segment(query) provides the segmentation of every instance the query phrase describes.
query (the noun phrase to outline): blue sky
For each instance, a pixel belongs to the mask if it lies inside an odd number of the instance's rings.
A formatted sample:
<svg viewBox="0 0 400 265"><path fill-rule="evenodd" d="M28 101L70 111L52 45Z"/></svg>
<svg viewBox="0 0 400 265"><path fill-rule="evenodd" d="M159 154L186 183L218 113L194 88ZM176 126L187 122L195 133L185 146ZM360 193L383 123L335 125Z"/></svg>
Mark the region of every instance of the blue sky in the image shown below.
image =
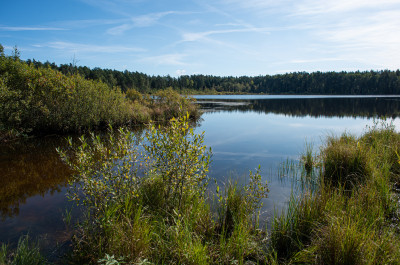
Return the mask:
<svg viewBox="0 0 400 265"><path fill-rule="evenodd" d="M78 65L143 72L152 75L208 74L226 76L257 75L274 74L299 71L344 71L394 69L400 68L400 0L223 0L208 1L204 0L44 0L6 0L1 3L0 16L0 41L9 55L14 44L21 52L21 57L58 63L71 63L75 58Z"/></svg>

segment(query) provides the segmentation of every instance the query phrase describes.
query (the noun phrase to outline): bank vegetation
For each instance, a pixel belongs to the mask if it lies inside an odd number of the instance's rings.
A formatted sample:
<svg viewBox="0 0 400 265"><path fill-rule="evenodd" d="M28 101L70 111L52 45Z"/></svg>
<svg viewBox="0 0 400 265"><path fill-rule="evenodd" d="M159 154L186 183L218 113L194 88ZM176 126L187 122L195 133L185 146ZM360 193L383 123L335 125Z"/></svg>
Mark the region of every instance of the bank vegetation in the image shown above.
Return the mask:
<svg viewBox="0 0 400 265"><path fill-rule="evenodd" d="M64 74L49 67L35 67L19 59L19 53L16 49L13 54L9 56L4 54L3 48L0 44L0 140L4 140L22 136L54 134L79 133L90 130L103 129L109 126L124 126L145 124L151 120L165 122L173 117L189 113L191 118L199 117L199 112L193 103L193 99L181 97L178 93L170 89L160 91L151 97L140 93L133 89L122 92L119 87L110 87L101 81L88 79L77 73Z"/></svg>

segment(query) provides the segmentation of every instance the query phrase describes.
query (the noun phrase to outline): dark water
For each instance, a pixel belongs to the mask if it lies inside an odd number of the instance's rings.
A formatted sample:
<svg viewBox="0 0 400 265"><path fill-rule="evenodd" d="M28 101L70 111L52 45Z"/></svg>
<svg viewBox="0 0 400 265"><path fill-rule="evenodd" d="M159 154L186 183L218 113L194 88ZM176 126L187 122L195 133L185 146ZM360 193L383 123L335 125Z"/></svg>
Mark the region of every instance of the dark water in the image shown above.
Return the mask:
<svg viewBox="0 0 400 265"><path fill-rule="evenodd" d="M52 246L54 242L62 242L67 236L64 223L62 219L62 213L68 205L64 195L71 171L62 163L57 154L55 148L65 144L65 140L60 137L45 137L47 138L35 139L36 138L0 145L0 242L10 243L14 244L18 239L21 234L29 234L35 236L45 237Z"/></svg>
<svg viewBox="0 0 400 265"><path fill-rule="evenodd" d="M345 131L358 135L365 131L366 126L372 126L376 117L385 116L399 128L400 97L330 97L310 96L306 97L290 96L197 96L198 102L205 111L197 131L205 131L205 144L211 147L213 154L210 176L222 181L230 177L243 181L249 171L261 166L264 179L269 181L270 195L264 202L267 212L265 216L270 217L275 209L282 209L290 196L290 185L283 183L277 179L277 170L282 162L289 158L296 161L305 148L305 143L312 143L316 151L327 135L340 134ZM66 166L62 164L55 150L56 147L65 145L65 140L61 137L49 137L40 139L32 139L0 146L0 242L15 242L21 234L29 233L34 236L46 237L50 242L62 244L68 237L62 217L69 204L65 197L67 180L71 173Z"/></svg>

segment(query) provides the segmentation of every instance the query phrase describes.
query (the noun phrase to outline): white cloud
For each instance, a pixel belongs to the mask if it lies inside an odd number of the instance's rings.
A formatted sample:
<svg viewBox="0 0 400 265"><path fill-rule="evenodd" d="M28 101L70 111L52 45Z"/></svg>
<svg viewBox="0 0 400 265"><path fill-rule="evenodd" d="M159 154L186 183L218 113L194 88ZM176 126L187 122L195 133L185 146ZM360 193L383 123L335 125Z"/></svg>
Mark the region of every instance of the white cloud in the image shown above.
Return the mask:
<svg viewBox="0 0 400 265"><path fill-rule="evenodd" d="M182 69L178 69L177 71L176 69L176 74L177 76L186 75L186 70Z"/></svg>
<svg viewBox="0 0 400 265"><path fill-rule="evenodd" d="M245 1L233 0L222 0L219 2L225 4L227 9L239 11L243 14L251 14L257 18L263 18L272 14L280 18L275 21L276 29L290 30L284 34L289 37L300 35L300 39L316 46L316 54L309 53L304 60L310 62L319 56L323 56L329 53L329 57L346 58L345 62L351 62L355 65L369 65L392 69L400 67L400 0L383 0L379 1L371 0L339 0L331 1L309 0L285 0L281 1L263 0L249 0Z"/></svg>
<svg viewBox="0 0 400 265"><path fill-rule="evenodd" d="M116 45L101 45L83 44L79 43L67 42L57 41L59 42L50 42L45 44L33 45L36 47L47 47L55 49L72 51L75 52L98 53L113 53L140 52L144 52L145 49L135 47L131 47Z"/></svg>
<svg viewBox="0 0 400 265"><path fill-rule="evenodd" d="M126 18L121 18L117 19L91 19L75 20L71 20L55 22L54 24L57 25L61 25L62 27L75 28L93 27L97 26L108 25L118 24L125 23L129 22L130 20Z"/></svg>
<svg viewBox="0 0 400 265"><path fill-rule="evenodd" d="M191 14L191 12L182 12L172 11L169 11L165 12L151 13L147 14L138 16L134 16L130 18L130 21L126 22L125 20L124 24L111 28L107 30L107 33L113 35L120 35L124 33L126 31L136 27L139 28L145 27L149 27L155 25L164 17L173 14Z"/></svg>
<svg viewBox="0 0 400 265"><path fill-rule="evenodd" d="M394 5L399 4L399 0L382 0L378 1L372 0L345 0L327 1L307 0L296 2L295 7L292 12L298 15L320 15L327 14L331 15L335 13L354 12L366 10L377 10L386 9Z"/></svg>
<svg viewBox="0 0 400 265"><path fill-rule="evenodd" d="M187 65L183 60L185 56L187 55L178 53L175 53L171 54L167 54L156 56L147 57L140 59L140 61L157 65Z"/></svg>
<svg viewBox="0 0 400 265"><path fill-rule="evenodd" d="M260 32L265 34L269 34L269 28L256 28L252 27L254 28L235 29L219 30L215 30L200 32L184 33L182 36L182 41L194 41L203 40L208 36L213 35L224 34L235 33L256 32Z"/></svg>
<svg viewBox="0 0 400 265"><path fill-rule="evenodd" d="M130 24L122 24L122 25L111 28L106 31L108 34L113 35L120 35L124 33L126 31L132 28L133 26Z"/></svg>
<svg viewBox="0 0 400 265"><path fill-rule="evenodd" d="M135 27L146 27L154 25L156 23L162 18L168 15L172 14L176 14L178 12L171 11L166 12L152 13L149 14L133 17L132 20L134 24Z"/></svg>
<svg viewBox="0 0 400 265"><path fill-rule="evenodd" d="M314 63L319 62L339 61L343 61L345 59L337 58L318 58L316 59L296 59L289 61L289 63L298 64ZM287 63L286 61L285 63Z"/></svg>

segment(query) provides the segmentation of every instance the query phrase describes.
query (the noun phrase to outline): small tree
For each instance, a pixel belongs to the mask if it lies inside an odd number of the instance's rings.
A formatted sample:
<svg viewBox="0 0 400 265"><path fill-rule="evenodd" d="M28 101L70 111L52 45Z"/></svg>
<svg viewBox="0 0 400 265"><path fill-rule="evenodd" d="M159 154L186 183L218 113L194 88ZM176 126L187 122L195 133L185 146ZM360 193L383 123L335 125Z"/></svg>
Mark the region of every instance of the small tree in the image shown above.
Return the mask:
<svg viewBox="0 0 400 265"><path fill-rule="evenodd" d="M179 119L171 118L170 125L164 128L160 127L156 128L154 123L146 133L146 138L149 142L143 146L147 153L147 161L149 161L150 173L160 175L165 185L164 194L165 203L167 203L166 207L174 207L177 203L180 208L184 193L198 192L197 186L202 185L207 175L210 162L211 153L211 149L207 149L204 143L204 131L200 134L195 134L192 128L189 127L189 114Z"/></svg>
<svg viewBox="0 0 400 265"><path fill-rule="evenodd" d="M20 51L18 49L16 45L13 47L12 56L12 57L15 61L19 60L20 56Z"/></svg>

